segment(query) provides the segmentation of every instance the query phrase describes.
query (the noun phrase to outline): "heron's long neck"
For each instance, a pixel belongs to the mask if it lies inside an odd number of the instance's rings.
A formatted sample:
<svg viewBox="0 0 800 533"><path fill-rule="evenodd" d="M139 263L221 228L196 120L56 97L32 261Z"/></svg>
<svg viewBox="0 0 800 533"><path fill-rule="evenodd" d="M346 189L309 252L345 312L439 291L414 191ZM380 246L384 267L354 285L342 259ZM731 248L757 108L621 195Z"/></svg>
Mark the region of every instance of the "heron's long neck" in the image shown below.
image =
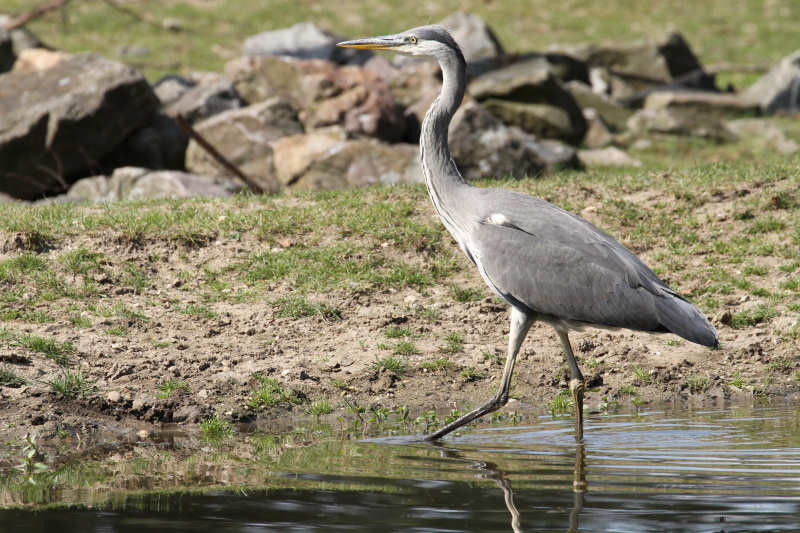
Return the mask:
<svg viewBox="0 0 800 533"><path fill-rule="evenodd" d="M429 194L438 213L448 230L458 239L453 230L458 224L454 216L455 209L450 209L458 199L458 190L468 186L452 160L448 145L448 128L452 118L462 101L466 84L466 67L463 57L460 53L453 52L438 58L443 74L443 84L441 92L428 111L422 123L420 138L420 156L422 168Z"/></svg>

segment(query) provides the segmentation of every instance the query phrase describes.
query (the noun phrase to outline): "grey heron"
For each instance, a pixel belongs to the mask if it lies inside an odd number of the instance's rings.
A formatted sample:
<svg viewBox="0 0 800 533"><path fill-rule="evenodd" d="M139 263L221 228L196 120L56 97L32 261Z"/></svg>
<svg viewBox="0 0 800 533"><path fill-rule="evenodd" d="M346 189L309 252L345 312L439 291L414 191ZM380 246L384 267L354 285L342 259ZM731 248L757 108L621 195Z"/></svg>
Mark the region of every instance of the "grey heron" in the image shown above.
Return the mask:
<svg viewBox="0 0 800 533"><path fill-rule="evenodd" d="M718 336L714 327L698 309L667 286L633 253L610 236L587 221L543 200L521 193L502 189L473 187L466 182L452 160L448 145L448 127L463 98L466 86L466 63L457 43L443 26L432 25L419 27L397 34L340 42L339 47L385 50L413 55L431 56L438 60L443 76L443 87L423 120L419 143L421 164L428 193L443 224L478 271L491 290L510 305L510 327L507 357L498 391L489 401L428 436L425 440L435 440L507 404L512 374L519 349L532 324L537 320L552 325L558 334L570 371L570 387L575 411L575 439L580 442L583 438L583 402L585 382L569 341L568 331L590 326L673 333L692 342L711 347L718 347Z"/></svg>

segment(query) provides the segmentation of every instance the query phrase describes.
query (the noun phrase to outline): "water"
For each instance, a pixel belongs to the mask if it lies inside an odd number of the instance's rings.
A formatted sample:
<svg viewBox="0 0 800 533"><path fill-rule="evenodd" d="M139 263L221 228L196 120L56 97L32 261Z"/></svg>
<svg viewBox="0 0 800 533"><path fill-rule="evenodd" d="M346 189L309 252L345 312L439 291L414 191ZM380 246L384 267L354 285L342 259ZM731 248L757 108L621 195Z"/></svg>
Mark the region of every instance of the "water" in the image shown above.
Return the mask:
<svg viewBox="0 0 800 533"><path fill-rule="evenodd" d="M206 459L179 460L161 451L149 459L104 464L72 470L73 481L23 493L0 488L0 506L38 501L39 513L23 509L0 510L0 532L106 532L183 531L243 533L357 531L437 532L550 531L644 532L681 531L693 532L800 531L800 411L794 406L715 411L658 411L587 417L585 445L574 444L571 418L532 417L525 426L484 428L459 435L438 446L386 438L358 442L332 440L314 446L286 448L281 453L263 444L210 454ZM82 504L83 509L46 509L41 503Z"/></svg>

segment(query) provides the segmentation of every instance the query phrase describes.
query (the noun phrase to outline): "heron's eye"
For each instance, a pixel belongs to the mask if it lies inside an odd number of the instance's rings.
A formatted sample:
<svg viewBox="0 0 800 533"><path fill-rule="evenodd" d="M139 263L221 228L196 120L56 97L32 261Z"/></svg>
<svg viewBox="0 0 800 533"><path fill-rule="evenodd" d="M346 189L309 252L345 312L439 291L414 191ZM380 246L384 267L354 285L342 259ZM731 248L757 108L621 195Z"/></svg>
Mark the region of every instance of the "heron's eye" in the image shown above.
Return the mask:
<svg viewBox="0 0 800 533"><path fill-rule="evenodd" d="M405 41L411 44L416 44L417 42L417 38L414 36L413 36L406 37Z"/></svg>

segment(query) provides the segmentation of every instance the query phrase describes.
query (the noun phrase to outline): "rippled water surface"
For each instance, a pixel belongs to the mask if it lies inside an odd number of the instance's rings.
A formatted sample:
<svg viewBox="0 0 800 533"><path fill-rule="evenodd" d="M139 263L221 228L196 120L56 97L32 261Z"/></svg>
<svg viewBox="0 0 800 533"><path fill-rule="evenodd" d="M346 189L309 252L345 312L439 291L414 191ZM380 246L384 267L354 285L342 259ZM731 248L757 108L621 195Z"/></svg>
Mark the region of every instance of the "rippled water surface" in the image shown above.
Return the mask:
<svg viewBox="0 0 800 533"><path fill-rule="evenodd" d="M628 532L667 531L728 532L741 531L800 531L800 414L796 406L713 411L647 411L634 414L587 417L585 445L575 445L571 418L540 417L521 427L477 429L449 439L440 445L405 443L400 439L378 439L367 441L332 441L272 459L255 453L240 458L221 452L217 462L174 463L164 458L141 462L139 470L98 471L93 481L70 488L69 483L27 496L0 490L0 506L40 503L35 513L26 508L0 510L0 532L121 532L148 531L259 532L387 531L421 532L566 531ZM47 503L79 503L83 508L47 510L40 505Z"/></svg>

